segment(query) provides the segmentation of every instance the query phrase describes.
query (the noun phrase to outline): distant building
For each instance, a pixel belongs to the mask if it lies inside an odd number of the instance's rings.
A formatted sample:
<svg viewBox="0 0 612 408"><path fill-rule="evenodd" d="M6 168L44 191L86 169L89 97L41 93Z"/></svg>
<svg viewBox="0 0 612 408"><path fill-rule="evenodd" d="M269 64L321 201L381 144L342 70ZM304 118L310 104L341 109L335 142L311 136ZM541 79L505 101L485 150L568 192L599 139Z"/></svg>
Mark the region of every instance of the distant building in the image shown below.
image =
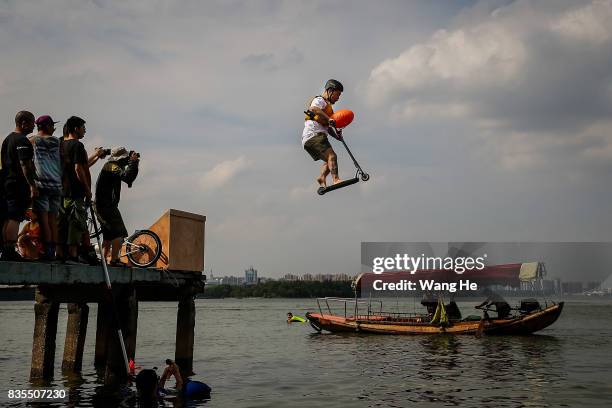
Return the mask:
<svg viewBox="0 0 612 408"><path fill-rule="evenodd" d="M581 282L562 282L562 292L565 294L571 294L582 293L583 291L583 283Z"/></svg>
<svg viewBox="0 0 612 408"><path fill-rule="evenodd" d="M246 285L253 285L258 283L257 270L252 267L254 266L249 266L251 267L246 270L245 271L245 279L244 281Z"/></svg>
<svg viewBox="0 0 612 408"><path fill-rule="evenodd" d="M553 294L558 293L556 285L556 281L552 280L543 280L542 283L542 288L544 292L545 293L549 294Z"/></svg>
<svg viewBox="0 0 612 408"><path fill-rule="evenodd" d="M244 283L244 278L240 277L228 276L224 277L220 279L220 284L235 286L243 285Z"/></svg>
<svg viewBox="0 0 612 408"><path fill-rule="evenodd" d="M290 274L285 274L281 279L281 280L290 281L298 281L299 279L300 278L296 275Z"/></svg>
<svg viewBox="0 0 612 408"><path fill-rule="evenodd" d="M589 291L600 288L602 283L603 282L594 281L590 281L592 282L587 282L584 288L587 291Z"/></svg>
<svg viewBox="0 0 612 408"><path fill-rule="evenodd" d="M206 280L206 286L213 286L222 284L222 278L211 278Z"/></svg>

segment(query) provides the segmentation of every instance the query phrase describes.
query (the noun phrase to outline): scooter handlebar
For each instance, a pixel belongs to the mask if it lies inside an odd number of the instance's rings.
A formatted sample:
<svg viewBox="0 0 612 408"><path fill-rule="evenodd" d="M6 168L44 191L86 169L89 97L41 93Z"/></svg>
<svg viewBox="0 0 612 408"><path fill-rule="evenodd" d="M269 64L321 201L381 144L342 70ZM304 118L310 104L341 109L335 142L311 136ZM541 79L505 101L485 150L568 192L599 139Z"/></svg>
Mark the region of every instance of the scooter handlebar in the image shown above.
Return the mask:
<svg viewBox="0 0 612 408"><path fill-rule="evenodd" d="M328 133L333 137L338 140L342 140L342 130L330 126L328 129Z"/></svg>

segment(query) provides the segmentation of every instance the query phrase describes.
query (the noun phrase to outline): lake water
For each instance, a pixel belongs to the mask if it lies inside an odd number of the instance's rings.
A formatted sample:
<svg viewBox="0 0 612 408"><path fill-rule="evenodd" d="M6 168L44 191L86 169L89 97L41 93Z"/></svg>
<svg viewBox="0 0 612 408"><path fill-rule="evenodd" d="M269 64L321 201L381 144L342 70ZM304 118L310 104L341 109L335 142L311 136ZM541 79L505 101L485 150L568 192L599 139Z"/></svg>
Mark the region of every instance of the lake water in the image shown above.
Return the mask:
<svg viewBox="0 0 612 408"><path fill-rule="evenodd" d="M612 407L612 299L581 299L568 299L560 319L554 325L536 335L508 337L440 336L404 336L316 334L308 324L286 324L286 311L301 315L315 310L316 301L308 299L290 300L250 299L196 300L197 311L194 362L195 379L207 382L213 389L210 401L191 402L188 406L229 407L433 407L450 406L473 407ZM34 313L32 302L1 302L0 307L0 365L2 369L0 405L16 407L28 406L25 400L7 400L7 390L28 388ZM67 389L71 397L53 406L110 406L114 404L103 397L99 376L93 368L96 306L91 305L82 376L75 378L63 377L60 369L65 331L66 311L62 304L57 339L55 379L50 386ZM163 366L163 360L174 356L176 303L140 303L136 364L144 367ZM459 303L464 311L470 311L471 304Z"/></svg>

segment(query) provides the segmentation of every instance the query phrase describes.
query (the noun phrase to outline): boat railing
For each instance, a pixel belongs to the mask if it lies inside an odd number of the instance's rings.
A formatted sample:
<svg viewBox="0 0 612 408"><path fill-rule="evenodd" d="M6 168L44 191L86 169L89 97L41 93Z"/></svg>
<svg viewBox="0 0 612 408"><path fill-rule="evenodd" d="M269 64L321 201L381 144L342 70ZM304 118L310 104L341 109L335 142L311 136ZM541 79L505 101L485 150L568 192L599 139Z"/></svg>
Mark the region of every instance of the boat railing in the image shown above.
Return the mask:
<svg viewBox="0 0 612 408"><path fill-rule="evenodd" d="M320 314L323 315L323 309L322 304L326 308L330 315L338 315L333 312L329 302L341 303L343 306L343 312L345 318L349 317L349 306L353 312L353 316L359 316L359 312L360 306L365 309L368 316L372 315L376 313L382 314L382 301L369 299L370 300L360 300L356 298L325 297L326 298L317 298L317 304ZM377 306L378 312L373 312L373 304Z"/></svg>
<svg viewBox="0 0 612 408"><path fill-rule="evenodd" d="M387 317L391 319L412 318L417 317L421 317L425 315L423 313L409 312L402 312L386 311L382 311L380 312L374 312L370 315L375 316L382 316Z"/></svg>

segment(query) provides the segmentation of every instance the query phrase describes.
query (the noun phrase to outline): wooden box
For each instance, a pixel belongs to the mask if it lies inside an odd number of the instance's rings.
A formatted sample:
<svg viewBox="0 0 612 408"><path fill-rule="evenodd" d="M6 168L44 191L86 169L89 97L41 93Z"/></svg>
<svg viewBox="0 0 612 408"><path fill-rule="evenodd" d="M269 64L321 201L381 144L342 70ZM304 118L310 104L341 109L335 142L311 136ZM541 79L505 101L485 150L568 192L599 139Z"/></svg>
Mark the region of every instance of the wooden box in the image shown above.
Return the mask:
<svg viewBox="0 0 612 408"><path fill-rule="evenodd" d="M184 271L202 272L204 268L204 247L205 225L206 217L201 215L186 212L174 209L168 209L149 229L158 235L162 243L162 254L160 258L153 267L164 268L171 270Z"/></svg>

